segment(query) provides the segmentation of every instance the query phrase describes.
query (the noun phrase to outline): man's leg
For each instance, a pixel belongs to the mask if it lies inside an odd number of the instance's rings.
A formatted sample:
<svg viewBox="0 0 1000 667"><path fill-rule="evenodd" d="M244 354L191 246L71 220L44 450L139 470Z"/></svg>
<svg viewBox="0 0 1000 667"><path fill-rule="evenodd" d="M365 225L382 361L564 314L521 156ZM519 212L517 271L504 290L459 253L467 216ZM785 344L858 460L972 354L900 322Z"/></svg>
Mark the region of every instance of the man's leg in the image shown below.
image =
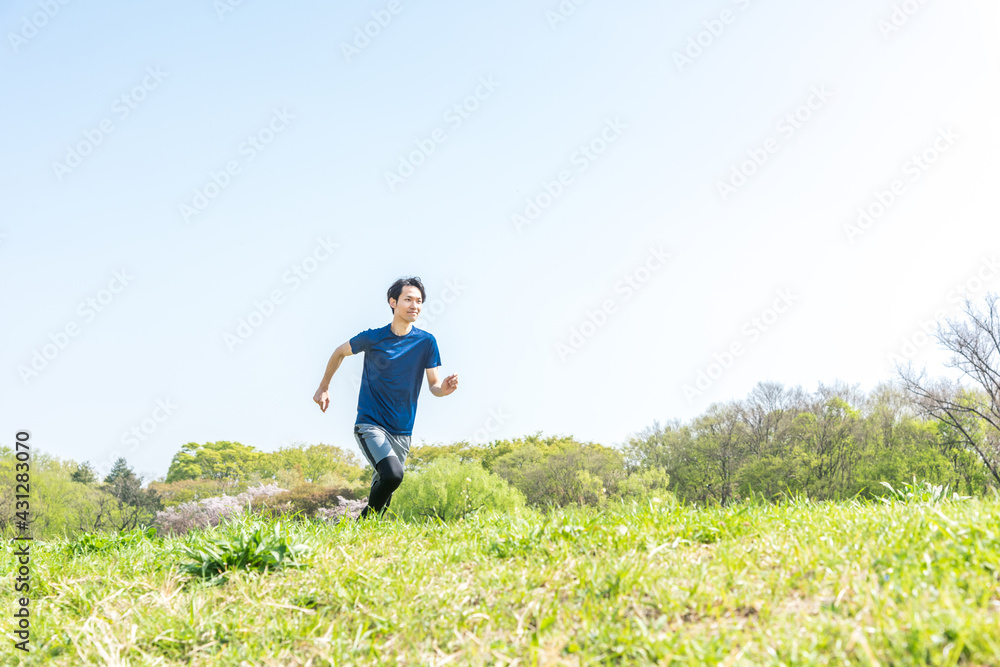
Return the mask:
<svg viewBox="0 0 1000 667"><path fill-rule="evenodd" d="M379 476L378 482L372 488L368 500L368 504L361 513L361 519L373 513L381 514L391 498L392 492L396 490L402 481L403 477L403 470L398 458L393 454L382 459L376 466Z"/></svg>
<svg viewBox="0 0 1000 667"><path fill-rule="evenodd" d="M399 461L402 470L409 452L410 442L410 436L404 435L395 435L386 433L386 438ZM383 511L390 506L393 494L391 492L384 505Z"/></svg>
<svg viewBox="0 0 1000 667"><path fill-rule="evenodd" d="M363 510L359 519L383 511L392 493L401 484L403 473L402 465L396 454L396 448L390 441L391 436L380 427L369 424L356 424L354 431L356 439L362 452L373 467L372 484L368 500L368 506Z"/></svg>

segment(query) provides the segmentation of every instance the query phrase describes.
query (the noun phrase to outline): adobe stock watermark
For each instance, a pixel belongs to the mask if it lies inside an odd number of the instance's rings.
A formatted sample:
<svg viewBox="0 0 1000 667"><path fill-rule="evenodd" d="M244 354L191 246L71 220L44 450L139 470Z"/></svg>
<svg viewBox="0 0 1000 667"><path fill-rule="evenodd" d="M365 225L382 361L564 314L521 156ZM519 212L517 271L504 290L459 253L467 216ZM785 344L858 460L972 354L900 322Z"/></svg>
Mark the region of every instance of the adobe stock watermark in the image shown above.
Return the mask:
<svg viewBox="0 0 1000 667"><path fill-rule="evenodd" d="M699 369L693 384L684 384L682 391L690 404L708 390L727 372L733 367L736 359L740 357L755 343L760 340L764 333L770 330L794 304L798 297L787 289L778 291L770 306L765 308L757 315L746 321L740 329L740 337L731 342L723 352L714 354L711 361L703 368Z"/></svg>
<svg viewBox="0 0 1000 667"><path fill-rule="evenodd" d="M473 431L473 437L472 444L479 445L486 445L490 440L492 435L501 429L503 425L507 423L509 416L505 414L502 407L489 409L487 418L482 422L482 426Z"/></svg>
<svg viewBox="0 0 1000 667"><path fill-rule="evenodd" d="M82 165L85 158L92 154L117 127L116 122L123 121L146 100L151 92L159 87L169 74L161 70L159 66L149 66L140 82L114 100L109 107L113 117L105 117L94 127L83 130L83 139L74 144L68 145L62 162L53 160L52 167L54 173L60 182L70 173Z"/></svg>
<svg viewBox="0 0 1000 667"><path fill-rule="evenodd" d="M587 2L587 0L561 0L557 6L545 12L545 17L551 29L555 30L560 24L564 23L574 16L578 8Z"/></svg>
<svg viewBox="0 0 1000 667"><path fill-rule="evenodd" d="M283 304L287 295L282 288L274 288L265 298L254 301L253 308L247 316L239 318L233 333L228 331L223 334L223 340L231 353L250 338L265 322L273 316L279 305ZM317 237L316 244L311 253L284 272L281 279L283 285L290 285L288 292L294 292L306 281L320 269L322 265L332 257L334 251L340 245L330 240L330 234L325 237Z"/></svg>
<svg viewBox="0 0 1000 667"><path fill-rule="evenodd" d="M156 406L149 415L136 424L132 425L127 431L123 432L120 439L122 444L129 447L128 452L134 452L141 442L145 442L149 438L154 435L161 425L169 419L180 406L174 403L169 396L164 399L155 399Z"/></svg>
<svg viewBox="0 0 1000 667"><path fill-rule="evenodd" d="M731 196L746 185L781 147L780 139L772 136L766 139L761 146L749 149L744 160L733 167L727 180L719 180L716 185L723 202L727 202ZM810 87L810 93L804 102L779 120L774 126L781 140L790 140L818 111L822 109L833 95L824 85Z"/></svg>
<svg viewBox="0 0 1000 667"><path fill-rule="evenodd" d="M210 171L206 182L201 186L195 188L190 203L184 202L179 205L179 213L184 223L187 223L194 217L199 215L207 209L210 203L220 196L222 192L230 186L234 177L240 174L244 166L254 161L275 139L279 135L284 132L295 117L285 109L274 109L271 116L263 127L246 137L237 147L237 157L229 160L217 171Z"/></svg>
<svg viewBox="0 0 1000 667"><path fill-rule="evenodd" d="M959 315L965 299L977 295L1000 275L1000 264L995 254L989 257L983 257L979 265L967 278L946 293L946 306L936 309L932 319L918 321L917 325L911 333L903 336L895 349L887 354L887 359L890 366L911 360L924 348L935 341L935 336L939 324L944 324L947 318Z"/></svg>
<svg viewBox="0 0 1000 667"><path fill-rule="evenodd" d="M47 335L49 342L31 351L31 358L28 364L18 364L17 371L22 381L26 387L32 378L38 377L58 356L82 330L81 325L76 319L72 319L60 329ZM96 294L81 301L75 311L85 325L94 321L98 314L105 311L134 279L126 269L114 272L106 287L99 290Z"/></svg>
<svg viewBox="0 0 1000 667"><path fill-rule="evenodd" d="M732 4L736 5L738 12L731 9L723 9L717 17L706 20L702 23L703 29L690 37L682 50L673 52L674 60L679 72L683 72L685 67L692 65L698 59L720 39L729 25L733 24L743 11L749 8L752 0L732 0Z"/></svg>
<svg viewBox="0 0 1000 667"><path fill-rule="evenodd" d="M341 51L348 63L356 56L361 54L383 30L391 24L396 16L404 10L400 0L390 0L384 8L370 12L372 19L361 26L356 27L354 31L354 38L350 43L342 41L340 45Z"/></svg>
<svg viewBox="0 0 1000 667"><path fill-rule="evenodd" d="M559 341L555 344L555 349L561 361L565 364L568 358L583 348L587 341L593 338L598 332L618 310L620 304L617 296L604 299L598 309L586 311L584 320L580 324L571 326L567 342ZM644 263L626 273L613 285L613 293L621 296L621 303L627 302L664 267L671 256L662 249L650 246Z"/></svg>
<svg viewBox="0 0 1000 667"><path fill-rule="evenodd" d="M22 16L19 32L8 32L7 37L14 53L18 53L21 47L38 35L41 30L49 24L51 20L61 12L63 6L69 4L70 0L41 0L38 4L38 9L30 14Z"/></svg>
<svg viewBox="0 0 1000 667"><path fill-rule="evenodd" d="M928 3L928 0L904 0L903 2L894 4L891 13L885 18L879 20L877 27L885 41L889 41L890 37L908 24L911 19Z"/></svg>
<svg viewBox="0 0 1000 667"><path fill-rule="evenodd" d="M444 280L445 287L440 293L438 297L430 299L423 305L417 323L432 324L447 311L449 305L454 303L458 298L468 287L461 284L458 279Z"/></svg>
<svg viewBox="0 0 1000 667"><path fill-rule="evenodd" d="M932 144L920 152L914 154L903 163L901 171L902 178L893 179L885 189L876 189L871 199L868 203L858 207L855 222L842 225L848 241L852 244L888 213L901 196L907 192L906 178L911 183L916 183L938 161L940 157L951 149L960 137L950 125L946 128L939 128L937 135Z"/></svg>
<svg viewBox="0 0 1000 667"><path fill-rule="evenodd" d="M511 221L518 234L523 233L523 228L537 221L545 210L551 207L575 181L574 169L564 168L554 173L551 179L543 179L534 195L530 195L526 198L524 208L511 216ZM575 167L576 174L583 173L608 150L609 146L620 138L624 130L630 125L616 115L614 118L607 118L603 127L597 135L587 142L579 145L569 158L570 167Z"/></svg>
<svg viewBox="0 0 1000 667"><path fill-rule="evenodd" d="M385 170L384 177L389 190L393 192L437 151L438 146L449 138L448 130L439 126L432 130L426 137L414 140L415 149L406 154L399 154L397 167L393 170ZM480 108L481 104L491 97L500 85L492 75L479 77L478 84L466 97L450 106L443 114L443 120L451 131L457 130Z"/></svg>
<svg viewBox="0 0 1000 667"><path fill-rule="evenodd" d="M212 6L216 13L220 21L224 21L227 14L230 14L236 11L236 9L243 5L244 0L214 0Z"/></svg>

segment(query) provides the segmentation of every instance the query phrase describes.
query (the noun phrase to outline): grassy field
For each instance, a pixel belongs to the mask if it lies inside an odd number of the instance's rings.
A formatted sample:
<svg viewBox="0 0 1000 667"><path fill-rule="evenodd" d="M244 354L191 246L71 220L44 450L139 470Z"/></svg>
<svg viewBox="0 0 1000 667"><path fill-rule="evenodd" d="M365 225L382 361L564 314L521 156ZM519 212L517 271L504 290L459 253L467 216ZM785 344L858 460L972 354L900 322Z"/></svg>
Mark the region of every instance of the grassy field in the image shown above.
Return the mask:
<svg viewBox="0 0 1000 667"><path fill-rule="evenodd" d="M1000 500L919 501L914 499L886 504L788 502L701 509L664 502L475 517L447 525L387 520L357 524L284 523L278 529L290 542L310 545L303 567L264 572L236 570L222 583L206 583L178 570L191 557L182 550L185 539L140 539L70 555L66 542L36 544L32 564L32 654L12 649L13 556L4 558L3 611L7 638L0 657L7 664L209 665L485 664L884 665L1000 665Z"/></svg>

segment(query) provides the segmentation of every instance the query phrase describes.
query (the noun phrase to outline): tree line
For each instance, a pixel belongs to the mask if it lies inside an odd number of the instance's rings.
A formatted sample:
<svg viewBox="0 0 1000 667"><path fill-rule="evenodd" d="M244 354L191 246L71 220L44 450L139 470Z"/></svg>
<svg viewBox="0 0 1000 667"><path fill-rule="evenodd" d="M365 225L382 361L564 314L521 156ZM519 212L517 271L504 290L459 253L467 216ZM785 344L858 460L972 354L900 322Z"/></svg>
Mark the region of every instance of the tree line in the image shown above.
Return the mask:
<svg viewBox="0 0 1000 667"><path fill-rule="evenodd" d="M460 465L436 466L434 475L473 462L519 491L530 505L601 504L610 500L669 494L683 501L702 504L734 502L752 496L768 500L801 495L820 500L871 499L892 493L883 483L898 486L915 478L971 496L1000 487L1000 311L995 294L987 296L984 310L966 301L965 319L944 321L935 337L951 354L951 377L932 379L908 366L896 368L898 377L863 393L857 384L820 385L814 393L772 382L759 382L744 399L715 403L693 420L657 422L614 447L563 436L532 435L476 445L466 442L413 446L407 461L407 474L418 474L439 459L455 459ZM126 530L151 521L158 511L192 501L243 492L252 485L271 482L289 490L289 501L307 508L340 496L357 499L366 496L372 473L356 454L328 444L296 445L268 453L235 441L184 444L173 458L165 478L144 484L122 458L103 481L97 479L92 466L37 452L32 459L32 526L37 537L106 530ZM0 446L0 527L9 532L14 518L14 458L11 448Z"/></svg>
<svg viewBox="0 0 1000 667"><path fill-rule="evenodd" d="M770 500L798 494L821 500L882 497L890 493L882 481L897 486L914 478L946 486L964 495L980 495L997 483L988 466L955 426L922 412L921 403L899 384L884 383L868 393L849 385L821 386L813 393L771 382L760 382L744 399L715 404L693 420L657 423L614 447L561 435L536 434L477 445L465 441L413 446L407 461L407 475L415 475L440 458L476 463L523 493L527 503L538 507L574 504L599 505L613 498L669 492L679 500L698 504L731 503L752 495ZM74 534L104 530L124 530L151 523L157 511L195 500L239 493L256 484L274 483L293 492L292 497L361 498L367 495L371 472L356 454L327 444L298 445L267 453L237 442L186 443L175 455L165 477L144 485L122 458L103 481L96 479L91 466L38 453L32 465L34 530L36 535ZM1 484L12 487L0 496L0 524L8 528L14 518L12 454L0 451Z"/></svg>

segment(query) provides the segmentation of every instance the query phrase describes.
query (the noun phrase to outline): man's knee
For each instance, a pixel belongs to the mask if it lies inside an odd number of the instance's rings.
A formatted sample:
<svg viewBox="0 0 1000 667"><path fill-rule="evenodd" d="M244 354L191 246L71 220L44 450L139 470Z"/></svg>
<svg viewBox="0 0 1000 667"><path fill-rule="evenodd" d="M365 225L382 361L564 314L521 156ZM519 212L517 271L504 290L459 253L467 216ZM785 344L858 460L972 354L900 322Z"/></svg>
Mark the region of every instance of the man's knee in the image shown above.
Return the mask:
<svg viewBox="0 0 1000 667"><path fill-rule="evenodd" d="M403 479L404 472L401 464L397 457L393 456L386 456L377 466L381 483L392 489L398 488Z"/></svg>

